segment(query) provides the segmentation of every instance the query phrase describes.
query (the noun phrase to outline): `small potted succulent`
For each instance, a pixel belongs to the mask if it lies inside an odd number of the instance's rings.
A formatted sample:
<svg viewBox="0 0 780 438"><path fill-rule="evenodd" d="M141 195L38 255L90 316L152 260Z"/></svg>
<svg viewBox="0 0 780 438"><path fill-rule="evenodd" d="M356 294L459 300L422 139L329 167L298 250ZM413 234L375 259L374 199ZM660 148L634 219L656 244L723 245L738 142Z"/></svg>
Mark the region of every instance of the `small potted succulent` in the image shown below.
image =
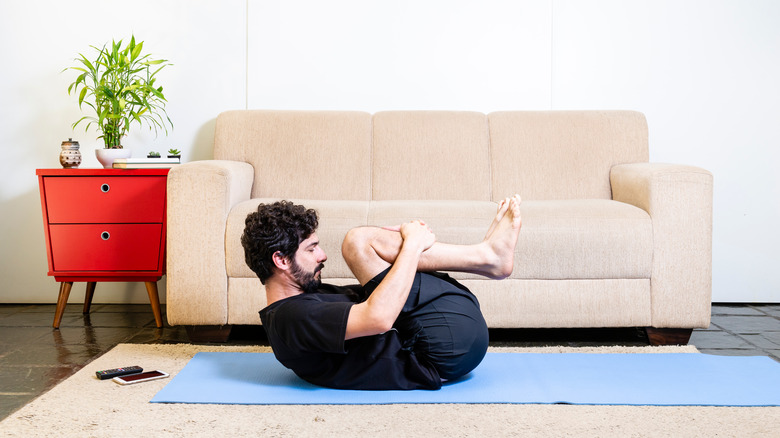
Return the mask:
<svg viewBox="0 0 780 438"><path fill-rule="evenodd" d="M113 159L122 157L103 158L102 155L111 155L111 151L123 150L121 140L128 132L132 123L137 122L139 126L146 125L157 134L160 128L168 134L168 127L173 125L165 109L166 101L162 87L156 84L156 76L162 69L171 64L165 59L152 59L149 54L142 54L143 42L136 42L133 35L128 44L124 46L122 40L100 48L92 46L96 53L95 57L91 59L81 53L75 60L77 64L64 70L73 70L80 73L76 79L68 88L68 93L78 94L78 102L80 110L85 105L91 108L93 114L84 116L73 124L73 129L83 121L87 121L85 131L94 123L104 142L104 148L96 150L96 154L104 167L111 168ZM129 159L130 149L119 154Z"/></svg>
<svg viewBox="0 0 780 438"><path fill-rule="evenodd" d="M147 158L161 158L161 156L159 152L154 151L150 151L147 156Z"/></svg>
<svg viewBox="0 0 780 438"><path fill-rule="evenodd" d="M180 158L180 156L181 152L177 149L172 148L168 150L168 158Z"/></svg>

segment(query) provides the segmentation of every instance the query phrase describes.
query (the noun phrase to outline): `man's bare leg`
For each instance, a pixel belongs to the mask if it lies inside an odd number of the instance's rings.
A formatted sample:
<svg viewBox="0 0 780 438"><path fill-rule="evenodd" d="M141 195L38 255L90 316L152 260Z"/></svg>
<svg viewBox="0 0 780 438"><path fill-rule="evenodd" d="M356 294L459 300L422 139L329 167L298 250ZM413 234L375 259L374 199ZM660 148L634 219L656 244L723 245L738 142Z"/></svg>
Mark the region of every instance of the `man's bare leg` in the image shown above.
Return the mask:
<svg viewBox="0 0 780 438"><path fill-rule="evenodd" d="M437 242L422 254L417 271L455 271L472 273L495 279L505 278L511 274L514 261L514 251L522 224L520 214L520 197L516 195L499 203L497 213L481 243L470 245L456 245ZM386 269L394 262L402 243L401 235L394 230L372 227L360 227L350 231L345 238L342 248L342 253L348 265L360 283L364 284Z"/></svg>

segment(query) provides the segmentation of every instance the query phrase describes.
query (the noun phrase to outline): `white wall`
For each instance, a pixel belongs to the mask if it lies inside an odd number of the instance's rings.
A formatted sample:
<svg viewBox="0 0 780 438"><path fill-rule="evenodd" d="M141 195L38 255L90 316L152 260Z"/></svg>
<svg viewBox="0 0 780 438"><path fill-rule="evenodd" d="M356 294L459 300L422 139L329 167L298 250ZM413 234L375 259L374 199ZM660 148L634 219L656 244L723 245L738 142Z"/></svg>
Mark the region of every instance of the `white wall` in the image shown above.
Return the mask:
<svg viewBox="0 0 780 438"><path fill-rule="evenodd" d="M715 174L715 207L713 301L780 302L780 280L772 272L780 259L780 234L774 228L780 220L780 178L774 168L780 161L780 80L780 3L770 0L629 1L623 0L428 1L292 0L181 0L121 2L84 0L11 2L0 0L0 133L0 212L0 302L55 302L57 287L47 270L35 168L58 167L59 142L72 136L81 142L85 168L99 166L91 150L99 146L95 132L72 131L69 125L80 117L75 98L65 93L73 75L59 72L90 46L135 34L154 55L169 58L175 65L161 74L175 128L168 138L138 131L124 141L138 157L150 150L182 149L186 160L209 159L215 116L223 110L240 108L385 110L390 109L443 109L489 111L516 109L634 109L646 113L650 126L651 160L699 165ZM143 286L119 283L98 285L95 302L148 302ZM74 303L84 298L82 285L70 295Z"/></svg>

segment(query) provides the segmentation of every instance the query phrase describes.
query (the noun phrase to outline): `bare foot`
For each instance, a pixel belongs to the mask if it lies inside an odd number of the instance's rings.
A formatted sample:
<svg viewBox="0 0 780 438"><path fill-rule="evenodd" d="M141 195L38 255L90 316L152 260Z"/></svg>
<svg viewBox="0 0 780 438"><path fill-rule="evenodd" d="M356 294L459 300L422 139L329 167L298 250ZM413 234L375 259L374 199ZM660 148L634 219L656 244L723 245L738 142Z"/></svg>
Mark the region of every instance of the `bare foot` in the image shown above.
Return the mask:
<svg viewBox="0 0 780 438"><path fill-rule="evenodd" d="M489 228L483 243L485 246L489 262L487 272L489 277L499 279L508 277L512 272L514 264L514 252L522 225L520 211L521 197L516 195L499 205L498 213Z"/></svg>

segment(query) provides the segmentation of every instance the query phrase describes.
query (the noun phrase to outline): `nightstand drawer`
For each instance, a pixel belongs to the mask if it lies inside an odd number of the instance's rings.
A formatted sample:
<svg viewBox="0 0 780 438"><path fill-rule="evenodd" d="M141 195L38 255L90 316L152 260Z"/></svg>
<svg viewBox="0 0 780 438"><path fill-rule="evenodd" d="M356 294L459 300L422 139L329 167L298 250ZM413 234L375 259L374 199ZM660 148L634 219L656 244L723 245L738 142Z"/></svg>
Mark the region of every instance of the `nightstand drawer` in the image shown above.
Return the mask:
<svg viewBox="0 0 780 438"><path fill-rule="evenodd" d="M53 225L49 226L51 250L53 255L53 271L154 271L159 269L160 246L162 242L162 224L100 224L78 225Z"/></svg>
<svg viewBox="0 0 780 438"><path fill-rule="evenodd" d="M66 177L53 176L43 178L46 205L49 223L163 223L165 207L166 176L135 176L131 177L111 176Z"/></svg>

